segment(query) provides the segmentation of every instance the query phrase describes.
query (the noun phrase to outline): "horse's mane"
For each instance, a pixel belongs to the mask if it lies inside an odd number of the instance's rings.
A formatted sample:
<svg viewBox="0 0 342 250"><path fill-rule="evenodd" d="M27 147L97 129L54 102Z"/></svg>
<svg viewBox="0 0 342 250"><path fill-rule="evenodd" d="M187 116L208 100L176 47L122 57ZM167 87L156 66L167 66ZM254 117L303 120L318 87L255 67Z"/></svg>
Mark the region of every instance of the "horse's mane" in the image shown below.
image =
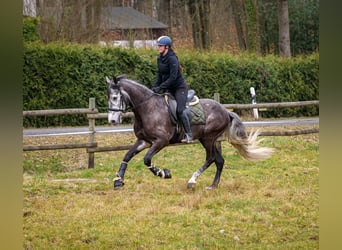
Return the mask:
<svg viewBox="0 0 342 250"><path fill-rule="evenodd" d="M122 79L127 79L127 75L125 74L120 74L122 75L113 76L113 80L115 83L116 84Z"/></svg>
<svg viewBox="0 0 342 250"><path fill-rule="evenodd" d="M117 83L119 82L124 84L126 82L132 85L134 85L141 89L143 89L143 91L147 91L151 92L152 90L149 89L149 88L142 84L137 82L137 81L127 78L127 75L123 74L121 75L120 75L113 77L114 82Z"/></svg>

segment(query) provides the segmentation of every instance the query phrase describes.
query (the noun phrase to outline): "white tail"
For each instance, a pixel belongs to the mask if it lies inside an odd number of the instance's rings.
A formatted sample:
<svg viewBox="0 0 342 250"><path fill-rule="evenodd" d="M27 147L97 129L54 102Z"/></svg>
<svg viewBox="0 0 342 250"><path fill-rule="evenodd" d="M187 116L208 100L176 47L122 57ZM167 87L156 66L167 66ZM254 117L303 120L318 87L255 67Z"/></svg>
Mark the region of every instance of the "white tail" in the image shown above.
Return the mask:
<svg viewBox="0 0 342 250"><path fill-rule="evenodd" d="M231 119L230 125L227 132L228 137L228 141L234 146L242 157L246 159L251 161L264 160L268 158L273 154L274 150L273 148L264 147L260 147L259 144L262 140L258 140L259 130L252 132L248 135L247 134L245 127L237 114L233 112L228 112Z"/></svg>

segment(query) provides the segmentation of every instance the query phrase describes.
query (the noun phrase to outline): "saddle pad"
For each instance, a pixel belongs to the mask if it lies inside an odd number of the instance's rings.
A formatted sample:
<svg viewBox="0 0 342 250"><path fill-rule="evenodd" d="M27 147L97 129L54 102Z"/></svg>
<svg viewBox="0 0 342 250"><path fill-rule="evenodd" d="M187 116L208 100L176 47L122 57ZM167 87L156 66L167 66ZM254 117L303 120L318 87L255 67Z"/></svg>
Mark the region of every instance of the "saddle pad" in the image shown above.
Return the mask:
<svg viewBox="0 0 342 250"><path fill-rule="evenodd" d="M194 96L196 97L195 101L191 102L190 103L189 107L191 114L191 118L190 123L193 125L204 125L206 121L206 120L203 108L200 102L199 101L198 97ZM171 121L172 119L173 124L178 124L178 121L176 113L176 102L173 98L168 95L165 95L164 98L169 110Z"/></svg>
<svg viewBox="0 0 342 250"><path fill-rule="evenodd" d="M203 108L199 101L195 105L191 105L190 107L191 113L191 124L198 125L204 125L206 121L206 120Z"/></svg>

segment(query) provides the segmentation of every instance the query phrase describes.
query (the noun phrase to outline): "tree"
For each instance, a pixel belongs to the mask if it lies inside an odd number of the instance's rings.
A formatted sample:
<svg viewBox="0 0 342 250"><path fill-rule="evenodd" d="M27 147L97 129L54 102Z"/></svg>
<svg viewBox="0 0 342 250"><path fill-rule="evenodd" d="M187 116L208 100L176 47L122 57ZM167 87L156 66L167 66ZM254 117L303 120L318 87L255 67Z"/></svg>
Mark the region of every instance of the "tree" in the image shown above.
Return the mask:
<svg viewBox="0 0 342 250"><path fill-rule="evenodd" d="M245 16L245 12L243 8L244 2L243 0L242 6L239 2L241 1L237 0L231 0L231 2L233 13L235 23L236 31L238 39L239 48L242 50L246 50L247 49L247 45L246 38L243 25L243 21Z"/></svg>
<svg viewBox="0 0 342 250"><path fill-rule="evenodd" d="M213 1L207 0L52 0L23 0L24 5L23 12L28 14L31 4L36 2L40 23L39 27L41 39L46 42L58 40L77 42L98 42L101 30L101 8L115 6L129 6L168 25L169 27L167 34L171 36L177 47L195 48L200 50L211 49L221 49L233 52L244 51L257 52L264 55L271 53L287 57L293 55L311 53L318 50L319 38L319 0L217 0Z"/></svg>
<svg viewBox="0 0 342 250"><path fill-rule="evenodd" d="M195 48L200 49L209 49L211 44L210 42L209 25L210 4L210 0L188 0L187 3L190 17L192 20L192 27L193 39Z"/></svg>
<svg viewBox="0 0 342 250"><path fill-rule="evenodd" d="M100 20L101 2L94 0L57 0L55 1L41 1L40 3L39 10L41 22L40 29L40 37L44 42L48 42L57 40L61 40L73 42L97 42L99 34Z"/></svg>
<svg viewBox="0 0 342 250"><path fill-rule="evenodd" d="M288 5L288 0L278 0L278 15L279 35L279 55L283 57L291 57L290 36L289 22Z"/></svg>
<svg viewBox="0 0 342 250"><path fill-rule="evenodd" d="M25 16L36 17L37 15L37 9L36 11L37 7L36 0L23 0L23 15Z"/></svg>

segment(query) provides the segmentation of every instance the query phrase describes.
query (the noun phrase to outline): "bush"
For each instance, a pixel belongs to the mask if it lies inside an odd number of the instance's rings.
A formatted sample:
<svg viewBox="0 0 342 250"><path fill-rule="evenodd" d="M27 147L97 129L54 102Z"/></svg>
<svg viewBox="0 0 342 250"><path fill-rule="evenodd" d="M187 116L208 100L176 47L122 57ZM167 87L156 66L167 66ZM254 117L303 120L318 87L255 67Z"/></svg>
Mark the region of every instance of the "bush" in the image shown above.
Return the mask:
<svg viewBox="0 0 342 250"><path fill-rule="evenodd" d="M283 58L272 55L264 57L249 54L245 55L234 56L222 54L197 54L195 55L190 53L181 58L184 69L186 79L191 88L195 89L199 96L204 97L212 98L215 92L220 93L220 99L221 103L235 103L239 104L251 103L250 87L254 87L257 95L257 102L262 103L319 100L318 77L318 72L319 54L314 54L303 57ZM318 107L301 107L297 108L269 109L263 116L271 117L288 116L305 116L318 115Z"/></svg>
<svg viewBox="0 0 342 250"><path fill-rule="evenodd" d="M23 40L26 42L38 41L39 39L38 24L39 26L39 18L30 17L27 17L23 18Z"/></svg>
<svg viewBox="0 0 342 250"><path fill-rule="evenodd" d="M24 110L56 109L67 108L86 108L90 97L96 98L96 105L100 112L107 112L106 87L105 76L125 74L143 84L150 87L155 79L157 67L156 62L157 52L153 50L144 50L103 47L91 45L59 44L61 43L43 45L39 43L24 43L23 92L23 104ZM177 53L184 71L184 75L189 86L196 90L198 96L202 98L212 98L215 92L221 93L221 103L250 103L251 99L249 91L250 87L255 87L258 102L278 102L314 100L318 99L318 54L288 59L271 56L262 57L250 54L234 56L226 54L179 51ZM88 124L85 115L81 116L64 116L32 117L24 119L24 126L51 126L66 125L71 126ZM271 117L290 116L318 115L318 107L307 107L305 108L295 108L269 110L266 115Z"/></svg>

